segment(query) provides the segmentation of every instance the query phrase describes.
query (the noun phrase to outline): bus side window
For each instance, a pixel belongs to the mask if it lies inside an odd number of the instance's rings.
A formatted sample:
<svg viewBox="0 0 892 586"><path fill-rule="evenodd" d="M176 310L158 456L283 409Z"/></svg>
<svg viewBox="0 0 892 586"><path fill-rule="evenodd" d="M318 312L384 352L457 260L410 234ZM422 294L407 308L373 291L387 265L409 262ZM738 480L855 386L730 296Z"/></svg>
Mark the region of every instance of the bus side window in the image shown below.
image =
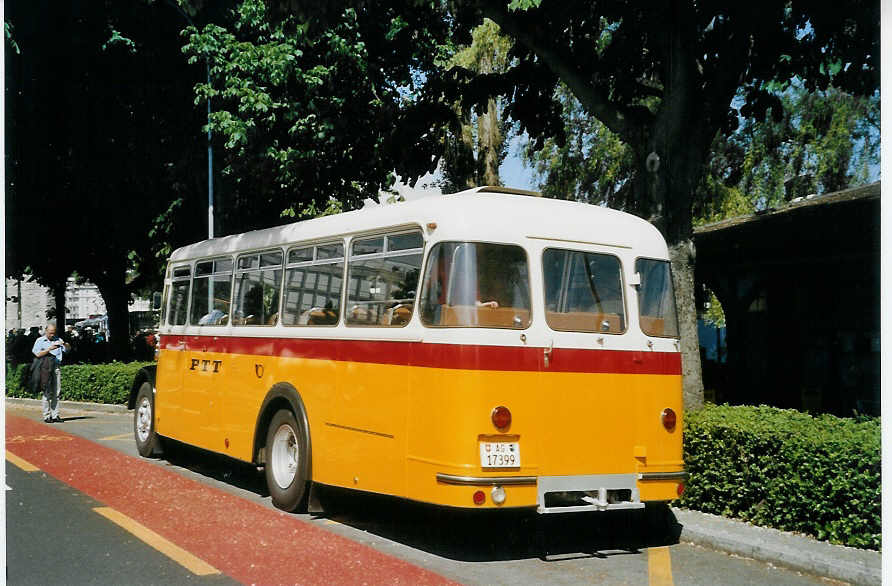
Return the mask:
<svg viewBox="0 0 892 586"><path fill-rule="evenodd" d="M639 314L639 320L642 331L648 335L662 337L678 337L678 327L675 302L670 265L669 261L640 258L636 260L635 269L641 276L641 283L638 288Z"/></svg>
<svg viewBox="0 0 892 586"><path fill-rule="evenodd" d="M287 326L301 325L314 326L332 326L338 324L341 302L341 289L344 267L344 247L341 242L308 247L294 248L288 252L288 265L286 269L282 323Z"/></svg>
<svg viewBox="0 0 892 586"><path fill-rule="evenodd" d="M169 325L184 325L187 323L191 268L186 266L184 267L178 267L173 270L173 281L171 284L171 298L169 314Z"/></svg>
<svg viewBox="0 0 892 586"><path fill-rule="evenodd" d="M227 324L229 319L232 284L232 260L228 258L222 258L197 263L192 288L191 317L190 322L195 325L210 326L222 326Z"/></svg>
<svg viewBox="0 0 892 586"><path fill-rule="evenodd" d="M423 237L419 231L358 239L353 242L348 269L348 291L345 318L346 324L356 326L401 327L409 323L414 310L415 296L419 280L422 257Z"/></svg>
<svg viewBox="0 0 892 586"><path fill-rule="evenodd" d="M282 278L282 251L276 250L239 256L235 282L235 289L232 325L275 325L278 319L279 297Z"/></svg>

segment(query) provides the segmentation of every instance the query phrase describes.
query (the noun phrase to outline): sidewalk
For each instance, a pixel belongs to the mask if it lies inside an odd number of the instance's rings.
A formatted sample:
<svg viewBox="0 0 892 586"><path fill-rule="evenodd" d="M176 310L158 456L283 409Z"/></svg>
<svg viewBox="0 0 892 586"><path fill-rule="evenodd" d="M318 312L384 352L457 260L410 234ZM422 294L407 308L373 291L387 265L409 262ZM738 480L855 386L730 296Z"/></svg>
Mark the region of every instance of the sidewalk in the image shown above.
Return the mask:
<svg viewBox="0 0 892 586"><path fill-rule="evenodd" d="M881 583L881 553L830 544L809 537L752 525L745 522L690 510L672 507L672 511L682 528L679 540L819 576L831 578L859 585L873 585Z"/></svg>
<svg viewBox="0 0 892 586"><path fill-rule="evenodd" d="M123 414L128 412L126 405L105 404L69 401L61 400L59 404L60 411L65 412L69 412L73 411L84 412L122 413ZM21 398L5 397L6 402L9 404L41 409L42 407L40 399Z"/></svg>
<svg viewBox="0 0 892 586"><path fill-rule="evenodd" d="M674 507L670 510L681 527L680 540L713 549L814 575L826 577L859 585L881 584L881 553L834 545L805 536L784 532L714 515ZM127 414L126 406L62 401L61 406L64 412L81 411L106 412ZM11 398L5 400L10 404L40 409L40 400Z"/></svg>

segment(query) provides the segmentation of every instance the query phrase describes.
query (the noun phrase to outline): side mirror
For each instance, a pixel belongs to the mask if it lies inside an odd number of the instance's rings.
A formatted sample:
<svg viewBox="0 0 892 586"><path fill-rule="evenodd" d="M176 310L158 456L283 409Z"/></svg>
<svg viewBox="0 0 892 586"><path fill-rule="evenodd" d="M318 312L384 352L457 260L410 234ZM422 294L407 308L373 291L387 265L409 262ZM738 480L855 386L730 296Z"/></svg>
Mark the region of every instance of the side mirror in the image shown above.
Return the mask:
<svg viewBox="0 0 892 586"><path fill-rule="evenodd" d="M162 306L162 294L159 292L154 292L152 298L152 310L160 310Z"/></svg>

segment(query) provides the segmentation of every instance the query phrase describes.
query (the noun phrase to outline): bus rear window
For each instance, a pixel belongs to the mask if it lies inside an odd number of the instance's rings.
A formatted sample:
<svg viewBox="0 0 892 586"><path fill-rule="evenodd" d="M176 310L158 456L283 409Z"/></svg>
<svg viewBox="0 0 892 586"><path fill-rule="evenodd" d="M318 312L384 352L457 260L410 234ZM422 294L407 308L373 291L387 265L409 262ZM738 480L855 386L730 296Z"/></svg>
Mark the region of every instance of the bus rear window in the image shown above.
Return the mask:
<svg viewBox="0 0 892 586"><path fill-rule="evenodd" d="M670 265L668 261L664 261L648 259L637 259L636 264L636 271L640 276L640 284L638 292L639 308L639 319L642 331L647 335L663 337L678 337L678 328L675 302Z"/></svg>
<svg viewBox="0 0 892 586"><path fill-rule="evenodd" d="M543 255L546 320L551 329L563 331L621 333L625 330L625 312L622 291L621 265L619 259L612 255L556 249L547 249Z"/></svg>
<svg viewBox="0 0 892 586"><path fill-rule="evenodd" d="M459 242L441 242L433 247L429 257L421 295L421 318L424 325L438 327L482 327L524 329L530 325L530 296L527 259L525 251L520 246L485 243Z"/></svg>

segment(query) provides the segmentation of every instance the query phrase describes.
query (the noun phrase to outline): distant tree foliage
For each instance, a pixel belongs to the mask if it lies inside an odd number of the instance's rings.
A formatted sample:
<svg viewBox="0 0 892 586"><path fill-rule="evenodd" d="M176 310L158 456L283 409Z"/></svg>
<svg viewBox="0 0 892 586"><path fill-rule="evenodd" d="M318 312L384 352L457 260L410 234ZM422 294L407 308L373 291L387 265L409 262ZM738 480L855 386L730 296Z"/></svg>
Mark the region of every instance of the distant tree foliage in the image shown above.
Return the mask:
<svg viewBox="0 0 892 586"><path fill-rule="evenodd" d="M511 131L511 123L502 115L504 108L504 98L490 97L480 111L475 112L470 105L457 102L455 108L460 120L460 132L451 131L446 136L442 162L443 179L439 185L446 192L453 192L484 185L501 185L498 169L508 153L508 143L506 138ZM512 46L511 39L501 34L497 25L489 19L484 19L483 23L473 30L471 44L461 48L450 59L447 67L460 67L482 75L505 72L509 64L509 52Z"/></svg>
<svg viewBox="0 0 892 586"><path fill-rule="evenodd" d="M879 161L879 96L857 97L834 88L809 92L798 82L779 95L781 111L776 120L772 110L765 119L747 119L730 136L716 135L694 198L694 224L712 222L753 212L813 193L826 193L864 184L875 179ZM621 209L629 209L630 187L635 168L631 150L619 137L586 113L565 86L559 86L557 98L563 106L564 142L549 137L539 150L528 140L523 151L524 162L532 168L544 195L561 199L574 199Z"/></svg>

